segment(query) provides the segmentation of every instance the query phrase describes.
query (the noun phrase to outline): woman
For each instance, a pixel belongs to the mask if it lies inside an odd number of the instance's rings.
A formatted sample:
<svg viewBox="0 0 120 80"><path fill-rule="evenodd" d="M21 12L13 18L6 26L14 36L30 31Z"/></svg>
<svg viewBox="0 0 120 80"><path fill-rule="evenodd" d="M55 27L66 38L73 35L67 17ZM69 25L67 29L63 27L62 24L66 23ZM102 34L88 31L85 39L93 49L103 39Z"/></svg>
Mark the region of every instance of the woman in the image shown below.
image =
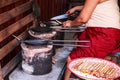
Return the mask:
<svg viewBox="0 0 120 80"><path fill-rule="evenodd" d="M86 48L78 47L72 50L72 51L68 57L67 62L69 62L74 59L84 57L91 57L104 58L109 55L117 51L120 51L120 16L119 9L118 5L117 0L85 0L85 3L83 7L81 6L77 6L67 11L68 14L72 14L73 12L77 10L81 10L81 12L77 18L75 20L71 21L69 20L63 23L64 28L65 27L69 27L78 26L86 23L87 29L80 34L78 38L80 40L90 40L90 43L86 43L86 45L91 45L91 47L90 48ZM68 80L71 73L69 70L66 70L64 80ZM80 42L79 44L81 44Z"/></svg>

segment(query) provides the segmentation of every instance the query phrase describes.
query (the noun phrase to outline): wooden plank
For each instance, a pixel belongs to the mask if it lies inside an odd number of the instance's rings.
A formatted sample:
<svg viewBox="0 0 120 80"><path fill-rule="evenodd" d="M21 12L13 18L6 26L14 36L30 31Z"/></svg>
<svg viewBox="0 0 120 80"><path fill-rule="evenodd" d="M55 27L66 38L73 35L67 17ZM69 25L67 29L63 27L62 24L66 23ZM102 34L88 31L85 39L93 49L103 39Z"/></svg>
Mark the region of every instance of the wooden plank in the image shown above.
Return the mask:
<svg viewBox="0 0 120 80"><path fill-rule="evenodd" d="M0 31L4 29L18 21L28 15L32 12L32 8L19 15L11 19L0 25Z"/></svg>
<svg viewBox="0 0 120 80"><path fill-rule="evenodd" d="M8 62L8 64L4 67L3 67L1 71L2 71L3 77L5 77L10 71L11 73L11 69L12 71L16 65L20 62L22 58L19 56L21 56L20 51L12 60Z"/></svg>
<svg viewBox="0 0 120 80"><path fill-rule="evenodd" d="M1 14L0 15L0 24L1 24L15 17L20 14L21 14L31 8L31 2L28 2L24 4L9 11L5 12Z"/></svg>
<svg viewBox="0 0 120 80"><path fill-rule="evenodd" d="M0 8L11 4L15 2L19 1L21 0L1 0L0 3Z"/></svg>
<svg viewBox="0 0 120 80"><path fill-rule="evenodd" d="M8 11L13 9L14 8L19 6L29 1L30 0L22 0L18 1L14 3L8 5L0 8L0 14Z"/></svg>
<svg viewBox="0 0 120 80"><path fill-rule="evenodd" d="M1 31L0 32L0 42L6 38L13 33L21 28L28 23L34 20L32 14L33 13L30 14L17 22L13 24Z"/></svg>
<svg viewBox="0 0 120 80"><path fill-rule="evenodd" d="M19 53L17 52L21 51L21 46L19 45L13 49L10 53L0 60L1 66L2 69L9 61L13 59L13 57L14 57Z"/></svg>
<svg viewBox="0 0 120 80"><path fill-rule="evenodd" d="M16 36L21 34L22 32L26 31L26 29L32 26L33 26L33 21L30 22L24 26L20 29L16 31L12 34L2 41L0 43L0 48L1 48L3 47L15 38L12 36L13 34L16 35Z"/></svg>
<svg viewBox="0 0 120 80"><path fill-rule="evenodd" d="M19 45L17 40L15 39L11 41L6 45L0 49L0 60L4 57L10 52L17 46ZM19 36L17 36L21 39L23 39L25 36L26 32L24 32Z"/></svg>

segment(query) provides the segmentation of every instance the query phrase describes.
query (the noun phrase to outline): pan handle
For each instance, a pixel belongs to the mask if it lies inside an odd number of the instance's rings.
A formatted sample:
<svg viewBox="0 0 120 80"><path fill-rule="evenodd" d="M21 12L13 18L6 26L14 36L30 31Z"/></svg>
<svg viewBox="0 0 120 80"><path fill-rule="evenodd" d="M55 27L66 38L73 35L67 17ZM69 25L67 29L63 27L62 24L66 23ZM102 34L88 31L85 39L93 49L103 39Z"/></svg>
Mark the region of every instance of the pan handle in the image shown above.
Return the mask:
<svg viewBox="0 0 120 80"><path fill-rule="evenodd" d="M62 22L58 20L54 20L60 25L62 25Z"/></svg>
<svg viewBox="0 0 120 80"><path fill-rule="evenodd" d="M14 35L12 35L14 38L18 40L18 42L19 42L23 41L18 37Z"/></svg>
<svg viewBox="0 0 120 80"><path fill-rule="evenodd" d="M72 33L79 32L83 32L85 30L60 30L57 32L65 32Z"/></svg>
<svg viewBox="0 0 120 80"><path fill-rule="evenodd" d="M52 45L61 46L74 47L86 47L87 48L91 46L85 45L80 45L68 44L58 44L52 43Z"/></svg>
<svg viewBox="0 0 120 80"><path fill-rule="evenodd" d="M50 40L53 42L90 42L90 40Z"/></svg>

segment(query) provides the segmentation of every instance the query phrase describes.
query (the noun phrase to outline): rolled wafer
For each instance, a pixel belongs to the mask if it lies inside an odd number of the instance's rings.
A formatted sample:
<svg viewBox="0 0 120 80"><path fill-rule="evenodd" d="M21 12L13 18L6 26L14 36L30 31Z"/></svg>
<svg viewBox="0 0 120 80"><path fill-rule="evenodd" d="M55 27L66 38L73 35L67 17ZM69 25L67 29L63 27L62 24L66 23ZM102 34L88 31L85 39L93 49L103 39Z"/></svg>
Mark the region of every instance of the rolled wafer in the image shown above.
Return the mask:
<svg viewBox="0 0 120 80"><path fill-rule="evenodd" d="M86 60L84 60L82 64L79 66L78 65L78 70L81 71L83 67L87 64Z"/></svg>
<svg viewBox="0 0 120 80"><path fill-rule="evenodd" d="M95 68L97 69L91 70L93 71L89 74L96 76L97 77L101 77L99 75L99 71L98 70L101 64L100 63L96 63Z"/></svg>
<svg viewBox="0 0 120 80"><path fill-rule="evenodd" d="M110 66L106 65L101 69L100 74L100 76L104 78L106 77L105 73L106 72L104 71L109 69L109 67Z"/></svg>
<svg viewBox="0 0 120 80"><path fill-rule="evenodd" d="M107 72L106 78L115 78L115 76L117 72L116 70L112 68L111 71Z"/></svg>
<svg viewBox="0 0 120 80"><path fill-rule="evenodd" d="M115 78L117 73L117 70L113 69L115 70L110 74L109 78Z"/></svg>
<svg viewBox="0 0 120 80"><path fill-rule="evenodd" d="M84 61L80 61L79 63L74 66L74 69L78 69L78 68L83 62Z"/></svg>
<svg viewBox="0 0 120 80"><path fill-rule="evenodd" d="M90 70L93 65L95 65L95 63L91 62L89 62L89 65L86 69L86 71L89 75L91 72L91 70Z"/></svg>
<svg viewBox="0 0 120 80"><path fill-rule="evenodd" d="M110 67L108 71L106 73L106 78L110 78L109 77L113 70L114 69Z"/></svg>
<svg viewBox="0 0 120 80"><path fill-rule="evenodd" d="M87 61L83 64L85 65L81 68L81 72L86 73L86 68L90 65L88 61Z"/></svg>

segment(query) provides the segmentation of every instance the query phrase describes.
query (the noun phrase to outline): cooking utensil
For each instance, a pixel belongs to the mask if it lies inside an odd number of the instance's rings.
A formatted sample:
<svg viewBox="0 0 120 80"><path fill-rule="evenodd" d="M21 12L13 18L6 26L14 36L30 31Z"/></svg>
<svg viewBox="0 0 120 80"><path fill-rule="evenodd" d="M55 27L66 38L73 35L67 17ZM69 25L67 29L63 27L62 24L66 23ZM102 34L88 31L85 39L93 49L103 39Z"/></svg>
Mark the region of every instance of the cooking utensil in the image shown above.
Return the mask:
<svg viewBox="0 0 120 80"><path fill-rule="evenodd" d="M17 42L24 43L30 45L41 45L39 44L43 45L41 44L46 44L48 41L36 39L25 40L21 40L21 39L14 35L11 35L19 41Z"/></svg>
<svg viewBox="0 0 120 80"><path fill-rule="evenodd" d="M83 29L87 28L83 25L78 27L79 26L75 26L71 28L65 28L59 25L62 25L62 22L58 20L54 20L56 21L44 22L40 22L40 27L31 28L32 31L36 32L40 33L39 32L43 31L48 30L48 29L52 31L53 30L49 28L52 28L57 31L62 32L81 32L85 30ZM41 31L41 29L42 29L42 30Z"/></svg>
<svg viewBox="0 0 120 80"><path fill-rule="evenodd" d="M50 43L53 42L91 42L88 40L51 40L45 39L47 40L39 39L35 39L25 40L21 40L21 39L14 35L11 35L18 40L20 42L22 42L26 44L35 46L39 45L43 45L48 44L60 46L66 46L79 47L91 47L87 45L81 45L67 44L60 44Z"/></svg>
<svg viewBox="0 0 120 80"><path fill-rule="evenodd" d="M64 19L68 18L68 14L62 14L51 18L50 20L55 20Z"/></svg>
<svg viewBox="0 0 120 80"><path fill-rule="evenodd" d="M32 31L38 34L40 34L48 32L48 33L53 31L62 32L72 32L70 33L77 32L83 32L84 31L86 27L82 27L74 28L66 28L60 27L56 26L58 27L42 27L30 28L28 30L27 28L28 32Z"/></svg>
<svg viewBox="0 0 120 80"><path fill-rule="evenodd" d="M69 32L73 33L78 32L83 32L85 30L67 30L63 29L65 30L59 30L59 32L68 32L69 34Z"/></svg>
<svg viewBox="0 0 120 80"><path fill-rule="evenodd" d="M62 25L62 21L61 24L59 20L59 22L55 20L55 21L42 22L40 22L40 26L43 27L48 26L61 26ZM43 25L44 25L45 26L43 26Z"/></svg>
<svg viewBox="0 0 120 80"><path fill-rule="evenodd" d="M57 23L62 25L62 22L58 20L55 20Z"/></svg>
<svg viewBox="0 0 120 80"><path fill-rule="evenodd" d="M62 14L51 18L50 20L55 20L66 19L67 18L71 20L75 19L78 15L79 15L80 11L75 11L74 13L69 15L70 14Z"/></svg>

